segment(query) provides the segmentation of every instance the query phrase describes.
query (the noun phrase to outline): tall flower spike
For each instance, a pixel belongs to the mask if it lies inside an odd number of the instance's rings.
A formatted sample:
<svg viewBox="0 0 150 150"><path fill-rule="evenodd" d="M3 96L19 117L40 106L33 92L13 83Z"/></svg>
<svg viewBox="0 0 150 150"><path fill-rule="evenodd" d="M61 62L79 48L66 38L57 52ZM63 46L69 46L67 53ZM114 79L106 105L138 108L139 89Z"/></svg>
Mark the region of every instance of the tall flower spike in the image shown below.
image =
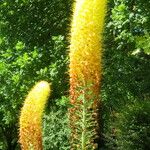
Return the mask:
<svg viewBox="0 0 150 150"><path fill-rule="evenodd" d="M70 66L69 64L70 70L69 69L70 77L70 90L71 102L74 106L74 108L70 109L70 122L72 130L72 136L71 134L72 144L77 138L78 131L79 126L77 126L78 119L81 118L76 114L78 114L80 105L84 105L84 103L82 99L78 101L80 94L84 95L84 100L89 101L92 99L92 108L96 112L93 114L97 113L97 107L98 109L100 103L99 100L99 96L101 77L101 72L102 64L101 66L102 46L102 34L103 30L105 13L107 2L107 0L76 0L74 7L73 18L71 27L70 52Z"/></svg>
<svg viewBox="0 0 150 150"><path fill-rule="evenodd" d="M21 145L22 150L42 150L42 132L41 128L42 122L42 116L44 108L45 105L50 93L50 85L45 81L40 81L42 82L38 82L29 93L25 100L24 104L21 110L20 122L19 137L19 141Z"/></svg>

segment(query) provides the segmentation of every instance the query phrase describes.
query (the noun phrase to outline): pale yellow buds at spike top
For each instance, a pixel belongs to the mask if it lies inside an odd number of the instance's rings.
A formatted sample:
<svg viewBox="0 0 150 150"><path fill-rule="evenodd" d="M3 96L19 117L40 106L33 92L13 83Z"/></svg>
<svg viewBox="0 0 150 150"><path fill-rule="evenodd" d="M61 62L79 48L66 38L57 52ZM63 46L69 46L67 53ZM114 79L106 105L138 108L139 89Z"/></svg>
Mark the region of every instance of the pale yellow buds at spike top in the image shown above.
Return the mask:
<svg viewBox="0 0 150 150"><path fill-rule="evenodd" d="M20 123L19 136L19 141L21 145L22 150L42 150L42 128L41 130L42 122L42 116L44 108L49 96L50 92L50 84L45 81L41 81L37 83L29 93L25 100L24 104L21 110L20 120L19 125Z"/></svg>

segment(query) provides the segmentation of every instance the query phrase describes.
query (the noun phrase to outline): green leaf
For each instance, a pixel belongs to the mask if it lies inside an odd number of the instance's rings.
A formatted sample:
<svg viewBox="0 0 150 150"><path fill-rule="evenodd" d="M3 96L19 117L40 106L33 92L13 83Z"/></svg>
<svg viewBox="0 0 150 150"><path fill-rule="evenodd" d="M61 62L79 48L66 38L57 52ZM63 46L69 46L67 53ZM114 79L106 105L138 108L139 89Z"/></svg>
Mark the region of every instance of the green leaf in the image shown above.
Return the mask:
<svg viewBox="0 0 150 150"><path fill-rule="evenodd" d="M18 50L22 50L25 46L25 44L23 42L19 41L18 41L15 47L17 51Z"/></svg>

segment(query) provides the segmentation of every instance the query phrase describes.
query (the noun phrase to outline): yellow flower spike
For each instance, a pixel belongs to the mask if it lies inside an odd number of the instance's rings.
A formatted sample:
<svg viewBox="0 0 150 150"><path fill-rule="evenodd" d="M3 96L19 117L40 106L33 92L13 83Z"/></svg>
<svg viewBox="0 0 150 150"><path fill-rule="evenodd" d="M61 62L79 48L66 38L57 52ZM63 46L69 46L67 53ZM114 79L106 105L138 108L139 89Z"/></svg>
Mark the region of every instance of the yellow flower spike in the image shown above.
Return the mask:
<svg viewBox="0 0 150 150"><path fill-rule="evenodd" d="M103 30L105 13L106 5L107 0L77 0L76 3L74 10L73 20L72 20L70 48L70 83L71 87L70 88L71 96L74 97L76 86L78 85L82 86L83 83L80 83L84 80L85 81L83 82L91 80L89 81L94 84L95 90L95 91L99 92L99 89L100 85L99 85L101 78L101 66L102 44L102 34ZM72 101L75 101L76 98L72 98Z"/></svg>
<svg viewBox="0 0 150 150"><path fill-rule="evenodd" d="M76 132L72 132L72 134L75 138L77 132L77 128L75 123L78 119L79 118L75 115L79 107L77 100L81 94L85 95L86 100L90 100L94 98L92 106L95 110L98 108L99 104L99 96L101 77L101 72L102 66L101 62L102 54L102 36L106 11L107 0L76 0L73 10L73 18L71 26L70 41L70 63L69 67L70 81L70 90L71 102L75 107L71 109L70 110L70 116L71 128ZM88 96L88 93L92 93L90 94ZM83 104L83 102L80 103ZM81 90L78 89L80 88Z"/></svg>
<svg viewBox="0 0 150 150"><path fill-rule="evenodd" d="M26 98L23 106L21 110L20 121L19 137L19 141L21 145L22 150L42 150L42 132L41 128L42 122L42 116L45 105L50 93L50 86L48 82L44 81L40 81L33 87Z"/></svg>

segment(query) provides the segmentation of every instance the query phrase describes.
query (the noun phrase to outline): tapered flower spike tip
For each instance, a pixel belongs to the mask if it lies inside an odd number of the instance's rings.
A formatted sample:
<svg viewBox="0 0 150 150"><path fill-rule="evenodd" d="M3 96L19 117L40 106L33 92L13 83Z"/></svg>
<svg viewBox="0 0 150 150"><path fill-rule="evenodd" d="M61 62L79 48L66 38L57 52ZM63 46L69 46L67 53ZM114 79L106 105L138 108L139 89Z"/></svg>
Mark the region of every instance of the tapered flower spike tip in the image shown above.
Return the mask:
<svg viewBox="0 0 150 150"><path fill-rule="evenodd" d="M33 87L29 93L26 98L23 106L21 110L20 120L19 125L20 123L19 136L19 141L21 145L22 150L42 150L42 132L41 128L42 122L42 116L44 109L46 103L50 94L50 86L48 82L44 81L40 81Z"/></svg>

